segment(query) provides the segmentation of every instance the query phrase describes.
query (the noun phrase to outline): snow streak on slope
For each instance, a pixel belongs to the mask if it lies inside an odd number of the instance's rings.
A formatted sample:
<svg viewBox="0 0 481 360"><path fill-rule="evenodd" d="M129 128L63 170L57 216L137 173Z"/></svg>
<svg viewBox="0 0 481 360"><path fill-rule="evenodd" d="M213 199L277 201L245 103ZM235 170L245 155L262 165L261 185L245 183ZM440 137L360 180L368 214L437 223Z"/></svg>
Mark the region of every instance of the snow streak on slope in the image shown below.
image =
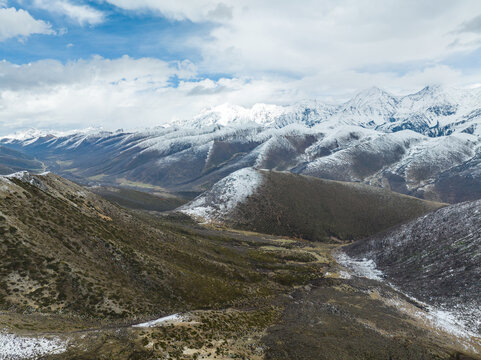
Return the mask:
<svg viewBox="0 0 481 360"><path fill-rule="evenodd" d="M390 305L401 311L406 313L422 322L426 325L455 336L460 339L466 350L477 351L470 343L473 339L477 339L481 335L481 331L477 330L481 325L481 309L472 308L468 309L464 307L455 308L446 306L434 306L402 292L397 286L393 285L382 271L378 269L374 260L366 258L358 259L352 258L342 251L335 254L336 260L343 266L347 268L356 276L384 282L401 294L405 296L413 302L422 306L422 310L399 298L394 297L384 300ZM352 274L341 271L341 277L349 279ZM473 318L475 322L475 326L473 328Z"/></svg>
<svg viewBox="0 0 481 360"><path fill-rule="evenodd" d="M378 270L375 263L372 259L365 259L367 258L359 259L355 259L351 258L346 254L340 251L335 257L338 262L342 265L352 270L356 276L364 277L369 279L381 281L383 279L383 275L382 271Z"/></svg>
<svg viewBox="0 0 481 360"><path fill-rule="evenodd" d="M179 314L174 314L172 315L166 316L161 318L150 321L143 323L133 325L133 327L145 328L148 327L153 327L171 324L175 322L179 322L185 319L185 316L183 316Z"/></svg>
<svg viewBox="0 0 481 360"><path fill-rule="evenodd" d="M233 173L216 183L211 189L194 200L190 203L178 209L184 213L200 219L211 220L222 219L240 203L255 192L258 187L262 184L262 174L252 168L244 168Z"/></svg>
<svg viewBox="0 0 481 360"><path fill-rule="evenodd" d="M466 329L475 334L481 335L481 299L479 295L481 291L481 269L478 264L481 257L481 200L448 206L389 231L350 245L344 251L354 259L361 260L365 259L372 260L384 274L386 279L407 294L429 304L440 311L450 312Z"/></svg>
<svg viewBox="0 0 481 360"><path fill-rule="evenodd" d="M393 166L385 169L397 174L402 174L408 181L408 186L412 187L418 185L421 181L431 180L438 174L455 166L459 165L472 158L475 154L478 143L477 137L469 134L461 133L455 133L450 136L435 138L425 138L421 141L407 149L403 157Z"/></svg>

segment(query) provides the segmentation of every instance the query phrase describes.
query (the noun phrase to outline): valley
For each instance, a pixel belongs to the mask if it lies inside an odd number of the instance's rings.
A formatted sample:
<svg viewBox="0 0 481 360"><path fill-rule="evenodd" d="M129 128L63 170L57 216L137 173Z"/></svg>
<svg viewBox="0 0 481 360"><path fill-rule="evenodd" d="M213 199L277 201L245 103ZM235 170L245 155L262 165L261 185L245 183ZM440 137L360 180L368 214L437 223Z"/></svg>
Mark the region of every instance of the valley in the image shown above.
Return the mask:
<svg viewBox="0 0 481 360"><path fill-rule="evenodd" d="M191 359L383 359L387 357L403 359L480 359L479 336L469 332L457 332L435 321L435 310L395 289L387 283L360 272L337 259L346 244L336 238L313 241L299 237L261 234L247 229L236 229L217 221L199 224L181 212L159 212L135 209L128 210L108 201L80 186L53 174L34 175L25 172L0 178L2 248L1 290L0 343L7 349L2 358L95 359L125 358L138 359L166 358ZM407 204L418 204L419 211L429 212L444 205L406 198ZM180 314L153 327L133 326L173 314ZM273 172L268 176L283 179L294 175ZM362 196L366 189L351 193L351 197ZM350 226L347 220L338 226Z"/></svg>
<svg viewBox="0 0 481 360"><path fill-rule="evenodd" d="M280 276L273 292L223 308L199 310L194 309L180 313L183 318L154 327L135 327L143 318L99 321L82 317L40 313L19 314L14 312L0 314L0 323L21 338L43 338L62 344L60 353L42 356L49 359L79 358L85 359L133 358L228 359L232 358L267 359L382 359L388 357L418 359L477 359L479 350L477 339L449 332L435 322L427 322L420 313L428 314L421 305L379 282L349 274L350 270L339 265L331 255L339 246L306 242L290 239L226 230L197 229L203 236L214 233L230 237L226 242L242 240L244 246L234 245L238 249L269 260L268 269L261 281L281 273L283 268L299 267L298 271L306 270L307 277ZM185 225L176 225L185 230Z"/></svg>

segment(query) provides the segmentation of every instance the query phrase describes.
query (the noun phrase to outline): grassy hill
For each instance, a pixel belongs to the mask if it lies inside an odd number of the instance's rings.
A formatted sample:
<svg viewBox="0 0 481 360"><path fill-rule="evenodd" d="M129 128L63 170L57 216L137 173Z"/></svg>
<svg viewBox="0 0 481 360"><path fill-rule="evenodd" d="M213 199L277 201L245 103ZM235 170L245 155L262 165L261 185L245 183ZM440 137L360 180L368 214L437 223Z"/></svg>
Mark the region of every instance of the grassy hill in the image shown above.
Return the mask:
<svg viewBox="0 0 481 360"><path fill-rule="evenodd" d="M337 239L347 241L359 239L408 221L444 206L440 203L426 201L358 183L350 183L320 179L312 177L281 172L261 171L263 182L254 193L238 204L225 220L230 226L269 234L282 235L320 241L329 241Z"/></svg>
<svg viewBox="0 0 481 360"><path fill-rule="evenodd" d="M0 258L0 308L51 313L67 313L85 316L120 318L144 317L197 308L228 306L258 294L264 296L273 292L278 286L282 286L275 276L270 280L264 279L257 270L263 268L266 258L269 266L279 261L279 272L283 269L284 260L265 255L256 256L256 250L240 251L235 240L218 235L203 235L174 226L164 220L142 213L129 212L71 182L52 174L38 176L24 175L24 179L0 178ZM292 282L305 281L306 272L294 272L291 276Z"/></svg>

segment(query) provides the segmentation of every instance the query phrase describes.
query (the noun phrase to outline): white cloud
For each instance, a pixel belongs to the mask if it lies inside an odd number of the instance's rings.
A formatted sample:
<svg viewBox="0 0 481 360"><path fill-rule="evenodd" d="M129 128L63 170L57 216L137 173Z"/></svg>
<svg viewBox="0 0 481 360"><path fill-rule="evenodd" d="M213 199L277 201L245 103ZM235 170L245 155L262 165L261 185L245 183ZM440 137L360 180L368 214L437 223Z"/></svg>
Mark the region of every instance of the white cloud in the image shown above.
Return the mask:
<svg viewBox="0 0 481 360"><path fill-rule="evenodd" d="M479 15L475 17L474 18L464 22L460 27L458 31L461 33L464 32L481 33L481 15Z"/></svg>
<svg viewBox="0 0 481 360"><path fill-rule="evenodd" d="M462 51L471 51L480 45L476 34L454 32L462 23L481 12L481 2L474 0L454 1L408 0L404 1L392 0L306 0L299 2L280 0L243 0L190 0L178 1L136 0L106 0L126 10L152 11L173 19L200 22L212 20L209 16L217 9L228 9L227 15L216 18L216 25L208 38L191 38L191 45L198 47L205 61L199 65L207 70L251 76L256 73L279 72L303 76L321 73L327 69L327 73L357 69L376 64L394 64L410 62L437 62L449 55Z"/></svg>
<svg viewBox="0 0 481 360"><path fill-rule="evenodd" d="M228 19L232 16L231 12L232 6L223 2L215 0L185 0L181 1L175 0L138 0L134 1L130 0L105 0L108 2L123 9L137 11L154 11L166 17L176 20L185 20L198 21L215 20Z"/></svg>
<svg viewBox="0 0 481 360"><path fill-rule="evenodd" d="M103 22L105 17L103 12L92 7L85 5L78 5L71 2L67 0L34 0L33 3L34 6L51 12L60 14L68 17L81 25L95 25Z"/></svg>
<svg viewBox="0 0 481 360"><path fill-rule="evenodd" d="M81 60L64 64L51 60L45 60L23 65L17 65L4 61L0 62L0 108L0 132L9 132L17 128L28 127L43 127L52 128L94 125L103 125L107 128L142 126L150 126L164 122L171 117L176 106L181 105L176 110L177 115L189 110L191 105L186 93L190 90L182 85L178 88L172 88L168 80L174 75L187 81L196 75L194 65L189 62L168 62L147 58L136 60L125 56L119 59L111 60L95 57L90 60Z"/></svg>
<svg viewBox="0 0 481 360"><path fill-rule="evenodd" d="M50 24L41 20L34 19L27 11L20 9L0 7L0 42L10 38L19 37L27 37L33 34L52 34L56 33L52 29ZM2 5L6 4L4 1Z"/></svg>
<svg viewBox="0 0 481 360"><path fill-rule="evenodd" d="M64 64L54 60L43 60L23 65L16 65L6 61L0 61L1 88L16 91L49 88L57 86L87 86L93 84L107 84L114 85L124 83L134 83L149 87L166 86L170 76L175 74L183 78L190 78L195 72L195 68L190 62L174 63L168 63L160 60L145 58L136 60L126 56L114 60L106 59L96 56L89 60L80 60Z"/></svg>

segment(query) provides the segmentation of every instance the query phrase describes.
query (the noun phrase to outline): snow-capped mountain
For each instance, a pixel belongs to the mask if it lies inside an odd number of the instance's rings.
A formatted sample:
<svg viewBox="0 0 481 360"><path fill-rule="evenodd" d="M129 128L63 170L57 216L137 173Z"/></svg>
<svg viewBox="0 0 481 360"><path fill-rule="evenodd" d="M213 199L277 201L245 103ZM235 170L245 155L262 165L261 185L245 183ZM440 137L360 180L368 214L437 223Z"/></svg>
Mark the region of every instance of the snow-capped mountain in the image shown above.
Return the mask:
<svg viewBox="0 0 481 360"><path fill-rule="evenodd" d="M193 118L156 128L133 132L108 132L97 128L64 133L30 131L0 138L0 144L42 162L47 169L79 181L121 184L140 187L155 186L176 191L202 191L236 170L249 167L283 170L330 179L363 182L424 198L453 202L481 198L481 89L461 90L429 86L414 94L398 97L375 87L361 92L345 103L338 105L325 104L312 100L286 106L258 104L249 109L239 106L224 105L205 110Z"/></svg>
<svg viewBox="0 0 481 360"><path fill-rule="evenodd" d="M341 106L336 113L335 116L339 121L349 124L356 124L367 127L373 127L385 124L385 123L390 121L396 113L400 99L379 88L373 87L359 93L350 100Z"/></svg>
<svg viewBox="0 0 481 360"><path fill-rule="evenodd" d="M481 89L452 89L435 85L428 86L416 93L403 96L395 96L381 89L374 87L360 92L348 101L340 105L326 104L314 100L301 102L288 106L257 104L250 108L225 104L205 110L192 119L177 122L178 125L200 128L213 125L230 126L252 124L281 127L294 123L300 123L311 126L327 122L337 125L344 124L376 129L386 132L395 132L400 130L407 129L430 136L438 136L453 132L460 124L479 116L478 111L481 106ZM460 130L464 130L468 126L462 126Z"/></svg>

